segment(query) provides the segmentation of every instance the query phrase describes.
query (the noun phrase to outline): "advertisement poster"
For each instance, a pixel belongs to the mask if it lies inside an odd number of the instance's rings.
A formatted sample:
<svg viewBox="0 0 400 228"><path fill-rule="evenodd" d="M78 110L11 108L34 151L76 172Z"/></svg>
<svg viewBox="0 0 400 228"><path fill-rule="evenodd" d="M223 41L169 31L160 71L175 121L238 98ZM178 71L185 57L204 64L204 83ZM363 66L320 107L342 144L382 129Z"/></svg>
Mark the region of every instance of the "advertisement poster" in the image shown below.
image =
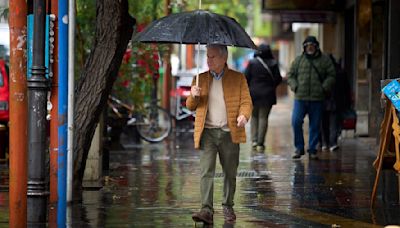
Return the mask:
<svg viewBox="0 0 400 228"><path fill-rule="evenodd" d="M396 110L400 111L400 84L397 80L393 80L382 89L382 91L386 96L392 103Z"/></svg>

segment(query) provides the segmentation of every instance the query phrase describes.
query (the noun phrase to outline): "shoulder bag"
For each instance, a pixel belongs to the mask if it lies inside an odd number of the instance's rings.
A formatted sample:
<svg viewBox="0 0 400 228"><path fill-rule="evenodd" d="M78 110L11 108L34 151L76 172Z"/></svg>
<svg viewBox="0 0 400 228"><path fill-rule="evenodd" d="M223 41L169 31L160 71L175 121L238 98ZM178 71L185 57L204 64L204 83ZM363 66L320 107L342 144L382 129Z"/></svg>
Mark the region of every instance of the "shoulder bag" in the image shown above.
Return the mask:
<svg viewBox="0 0 400 228"><path fill-rule="evenodd" d="M256 57L257 59L264 67L268 72L272 79L275 84L275 80L273 75L272 72L268 66L260 57Z"/></svg>

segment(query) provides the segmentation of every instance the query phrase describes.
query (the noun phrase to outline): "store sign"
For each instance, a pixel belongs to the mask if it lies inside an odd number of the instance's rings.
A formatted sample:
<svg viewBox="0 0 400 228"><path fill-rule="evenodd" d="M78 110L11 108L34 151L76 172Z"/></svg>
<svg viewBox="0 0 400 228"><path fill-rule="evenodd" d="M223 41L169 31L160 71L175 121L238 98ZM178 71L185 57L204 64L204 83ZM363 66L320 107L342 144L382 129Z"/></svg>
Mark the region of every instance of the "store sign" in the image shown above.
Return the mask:
<svg viewBox="0 0 400 228"><path fill-rule="evenodd" d="M345 4L345 0L261 0L263 12L279 15L281 19L281 22L288 23L300 22L315 23L336 23L336 12L343 10Z"/></svg>
<svg viewBox="0 0 400 228"><path fill-rule="evenodd" d="M298 22L317 23L335 23L336 21L336 16L335 12L329 11L283 11L279 13L281 20L281 22L288 23Z"/></svg>
<svg viewBox="0 0 400 228"><path fill-rule="evenodd" d="M304 10L335 11L339 10L343 7L344 7L345 0L261 0L262 2L262 7L263 11L284 10Z"/></svg>

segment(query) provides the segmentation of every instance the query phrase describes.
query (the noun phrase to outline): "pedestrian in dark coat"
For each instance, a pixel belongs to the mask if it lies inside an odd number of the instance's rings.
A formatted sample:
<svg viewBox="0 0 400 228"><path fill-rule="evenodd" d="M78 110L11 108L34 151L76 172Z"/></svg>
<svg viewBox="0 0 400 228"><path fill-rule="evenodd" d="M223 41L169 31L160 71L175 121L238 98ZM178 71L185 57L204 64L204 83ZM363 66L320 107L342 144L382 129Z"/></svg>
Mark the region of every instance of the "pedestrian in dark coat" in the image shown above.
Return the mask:
<svg viewBox="0 0 400 228"><path fill-rule="evenodd" d="M346 73L339 63L336 60L332 54L328 55L332 62L335 68L336 75L335 76L335 83L332 89L330 94L326 98L324 102L324 106L322 118L321 131L321 141L322 145L321 149L324 151L329 149L331 152L336 150L339 148L338 143L338 138L341 132L341 128L342 116L344 112L350 108L351 104L351 94L349 85L347 81Z"/></svg>
<svg viewBox="0 0 400 228"><path fill-rule="evenodd" d="M276 88L282 80L279 69L278 63L273 57L270 46L265 44L261 44L258 49L253 58L249 63L245 71L245 74L249 88L253 104L253 108L251 120L251 130L252 146L257 149L258 152L264 151L265 147L264 143L268 125L268 117L272 107L276 102Z"/></svg>

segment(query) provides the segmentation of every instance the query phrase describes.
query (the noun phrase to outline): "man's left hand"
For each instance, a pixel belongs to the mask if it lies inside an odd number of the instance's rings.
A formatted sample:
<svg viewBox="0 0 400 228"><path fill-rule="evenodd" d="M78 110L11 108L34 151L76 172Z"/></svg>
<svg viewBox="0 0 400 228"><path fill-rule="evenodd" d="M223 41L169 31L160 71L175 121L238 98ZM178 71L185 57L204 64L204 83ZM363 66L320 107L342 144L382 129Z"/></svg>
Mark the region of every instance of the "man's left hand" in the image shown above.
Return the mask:
<svg viewBox="0 0 400 228"><path fill-rule="evenodd" d="M237 126L240 127L244 127L246 125L247 121L246 117L244 115L240 115L239 117L238 115L237 122Z"/></svg>

